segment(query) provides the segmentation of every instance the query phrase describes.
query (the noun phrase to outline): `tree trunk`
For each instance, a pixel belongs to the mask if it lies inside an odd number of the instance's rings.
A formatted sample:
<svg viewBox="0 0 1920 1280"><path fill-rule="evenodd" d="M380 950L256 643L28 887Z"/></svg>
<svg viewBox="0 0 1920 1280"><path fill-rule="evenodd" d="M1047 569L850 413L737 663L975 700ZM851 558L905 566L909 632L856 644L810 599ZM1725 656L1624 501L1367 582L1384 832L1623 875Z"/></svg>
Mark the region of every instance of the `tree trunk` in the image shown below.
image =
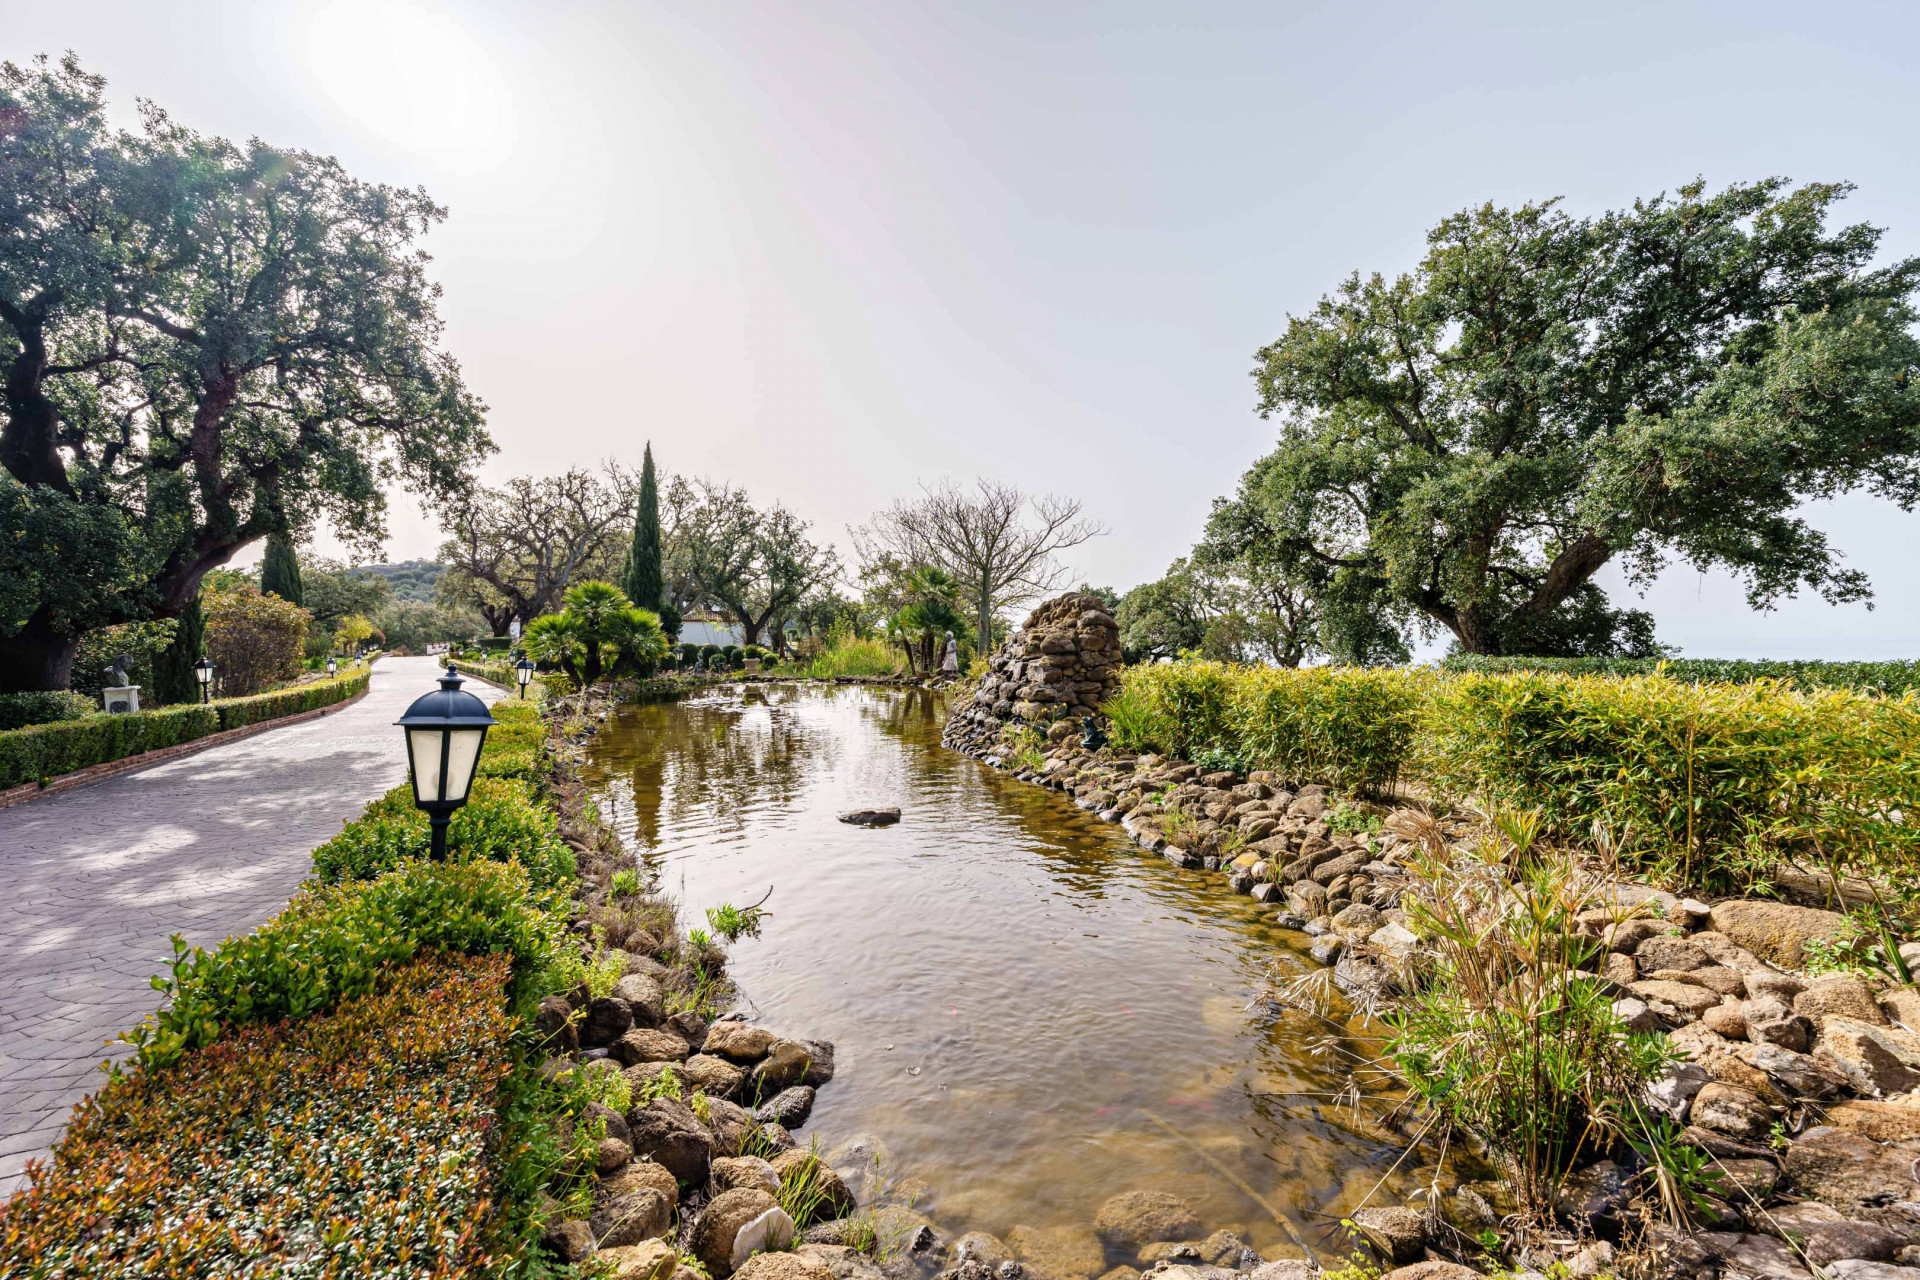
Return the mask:
<svg viewBox="0 0 1920 1280"><path fill-rule="evenodd" d="M72 667L80 637L57 634L46 627L43 619L36 617L12 637L0 637L0 692L63 690L70 688Z"/></svg>
<svg viewBox="0 0 1920 1280"><path fill-rule="evenodd" d="M983 589L977 603L978 653L983 656L991 656L993 651L991 633L991 592Z"/></svg>

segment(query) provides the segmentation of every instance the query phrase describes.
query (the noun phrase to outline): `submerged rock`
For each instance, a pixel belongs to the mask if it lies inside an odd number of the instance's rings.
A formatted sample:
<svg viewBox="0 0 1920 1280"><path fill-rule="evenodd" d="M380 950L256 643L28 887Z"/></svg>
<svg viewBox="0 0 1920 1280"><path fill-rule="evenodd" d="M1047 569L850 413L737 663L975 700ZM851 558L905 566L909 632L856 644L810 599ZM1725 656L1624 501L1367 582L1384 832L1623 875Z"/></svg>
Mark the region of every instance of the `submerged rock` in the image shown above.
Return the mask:
<svg viewBox="0 0 1920 1280"><path fill-rule="evenodd" d="M1093 1230L1101 1240L1112 1247L1134 1249L1153 1242L1184 1241L1200 1238L1202 1232L1201 1224L1191 1205L1185 1200L1168 1192L1137 1190L1112 1197L1102 1204L1095 1217Z"/></svg>
<svg viewBox="0 0 1920 1280"><path fill-rule="evenodd" d="M839 821L850 824L868 826L885 826L900 822L901 810L895 806L886 808L871 808L851 810L840 814Z"/></svg>

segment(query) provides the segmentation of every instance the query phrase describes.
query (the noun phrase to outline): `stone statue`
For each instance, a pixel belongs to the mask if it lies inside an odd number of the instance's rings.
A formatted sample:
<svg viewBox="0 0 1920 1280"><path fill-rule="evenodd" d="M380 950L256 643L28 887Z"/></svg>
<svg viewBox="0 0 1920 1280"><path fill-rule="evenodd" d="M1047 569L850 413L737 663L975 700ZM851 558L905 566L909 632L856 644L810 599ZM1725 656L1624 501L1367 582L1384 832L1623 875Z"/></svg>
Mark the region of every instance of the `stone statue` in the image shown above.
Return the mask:
<svg viewBox="0 0 1920 1280"><path fill-rule="evenodd" d="M131 685L127 669L131 661L131 654L123 652L115 657L106 669L107 683L108 687L125 687Z"/></svg>
<svg viewBox="0 0 1920 1280"><path fill-rule="evenodd" d="M952 631L947 631L946 636L946 644L940 668L942 675L957 675L959 671L957 642Z"/></svg>

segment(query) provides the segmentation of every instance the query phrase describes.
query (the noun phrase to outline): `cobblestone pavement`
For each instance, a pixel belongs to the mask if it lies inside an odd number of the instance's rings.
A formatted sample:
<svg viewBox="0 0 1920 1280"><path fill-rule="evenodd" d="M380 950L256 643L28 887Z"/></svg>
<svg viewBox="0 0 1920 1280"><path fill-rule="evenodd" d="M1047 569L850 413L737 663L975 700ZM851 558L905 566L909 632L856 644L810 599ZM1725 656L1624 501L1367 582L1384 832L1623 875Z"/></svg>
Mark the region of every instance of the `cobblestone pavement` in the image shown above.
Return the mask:
<svg viewBox="0 0 1920 1280"><path fill-rule="evenodd" d="M406 778L400 730L393 723L412 699L434 687L436 660L424 657L380 659L367 696L343 711L0 812L0 1198L25 1185L24 1166L57 1139L72 1105L99 1083L98 1064L121 1054L106 1043L153 1011L159 998L147 979L166 970L172 933L203 947L255 928L279 909L310 870L310 850L330 837L368 801ZM491 703L500 692L477 679L465 687Z"/></svg>

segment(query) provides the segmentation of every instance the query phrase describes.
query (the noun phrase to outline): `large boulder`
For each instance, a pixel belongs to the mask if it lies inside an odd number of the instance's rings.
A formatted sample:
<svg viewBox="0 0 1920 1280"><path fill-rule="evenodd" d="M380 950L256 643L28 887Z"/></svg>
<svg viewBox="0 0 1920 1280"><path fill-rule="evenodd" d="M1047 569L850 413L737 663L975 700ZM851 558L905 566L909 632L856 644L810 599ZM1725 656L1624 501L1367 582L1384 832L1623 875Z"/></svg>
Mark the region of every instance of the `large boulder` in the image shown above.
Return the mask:
<svg viewBox="0 0 1920 1280"><path fill-rule="evenodd" d="M1755 1092L1741 1086L1714 1081L1703 1087L1692 1101L1689 1118L1695 1125L1736 1138L1750 1141L1766 1137L1773 1123L1774 1112Z"/></svg>
<svg viewBox="0 0 1920 1280"><path fill-rule="evenodd" d="M595 1264L612 1268L603 1272L607 1280L669 1280L679 1263L679 1254L667 1241L648 1240L631 1246L604 1248L593 1256Z"/></svg>
<svg viewBox="0 0 1920 1280"><path fill-rule="evenodd" d="M594 1236L601 1248L631 1245L662 1236L672 1224L674 1204L656 1188L637 1186L620 1195L602 1200L595 1204L590 1221Z"/></svg>
<svg viewBox="0 0 1920 1280"><path fill-rule="evenodd" d="M663 1016L664 993L661 983L653 977L638 973L630 973L616 981L612 994L627 1003L636 1026L654 1027L659 1025Z"/></svg>
<svg viewBox="0 0 1920 1280"><path fill-rule="evenodd" d="M713 1024L708 1030L703 1052L720 1056L743 1065L751 1065L764 1056L777 1037L765 1028L735 1020L723 1020Z"/></svg>
<svg viewBox="0 0 1920 1280"><path fill-rule="evenodd" d="M663 1166L647 1161L638 1161L628 1165L613 1175L602 1180L596 1190L596 1199L612 1199L640 1188L650 1188L665 1198L671 1210L678 1207L678 1179Z"/></svg>
<svg viewBox="0 0 1920 1280"><path fill-rule="evenodd" d="M758 1253L747 1258L734 1274L742 1280L835 1280L834 1272L822 1258L797 1251Z"/></svg>
<svg viewBox="0 0 1920 1280"><path fill-rule="evenodd" d="M648 1063L676 1063L686 1059L689 1051L686 1041L672 1032L636 1027L625 1032L608 1047L608 1055L625 1066L635 1066Z"/></svg>
<svg viewBox="0 0 1920 1280"><path fill-rule="evenodd" d="M713 1098L729 1099L736 1095L747 1074L739 1067L718 1056L701 1053L688 1057L679 1072L689 1085Z"/></svg>
<svg viewBox="0 0 1920 1280"><path fill-rule="evenodd" d="M743 1188L757 1188L777 1196L780 1185L780 1176L768 1161L750 1156L715 1157L711 1164L711 1188L716 1195L725 1191Z"/></svg>
<svg viewBox="0 0 1920 1280"><path fill-rule="evenodd" d="M1840 974L1815 979L1793 998L1792 1006L1795 1013L1809 1019L1815 1027L1821 1026L1827 1017L1837 1016L1872 1025L1885 1025L1887 1020L1871 988L1858 977Z"/></svg>
<svg viewBox="0 0 1920 1280"><path fill-rule="evenodd" d="M1406 1207L1385 1206L1359 1209L1352 1213L1351 1220L1362 1237L1385 1260L1398 1266L1421 1260L1424 1253L1427 1239L1425 1220L1420 1211Z"/></svg>
<svg viewBox="0 0 1920 1280"><path fill-rule="evenodd" d="M1920 1037L1899 1028L1875 1025L1845 1017L1831 1016L1826 1017L1814 1056L1834 1063L1845 1075L1856 1091L1872 1096L1900 1093L1920 1086Z"/></svg>
<svg viewBox="0 0 1920 1280"><path fill-rule="evenodd" d="M1166 1191L1136 1190L1111 1197L1102 1204L1095 1217L1094 1228L1096 1235L1109 1246L1134 1251L1150 1242L1195 1240L1203 1234L1202 1225L1189 1202Z"/></svg>
<svg viewBox="0 0 1920 1280"><path fill-rule="evenodd" d="M814 1089L800 1084L783 1090L757 1108L753 1113L756 1120L765 1123L777 1124L789 1130L803 1126L810 1115L814 1100Z"/></svg>
<svg viewBox="0 0 1920 1280"><path fill-rule="evenodd" d="M585 1016L578 1025L579 1042L583 1047L594 1048L610 1045L634 1025L632 1011L626 1001L610 996L591 999L586 1008Z"/></svg>
<svg viewBox="0 0 1920 1280"><path fill-rule="evenodd" d="M751 1074L752 1088L755 1096L768 1096L802 1082L812 1064L812 1054L808 1047L796 1041L778 1038L769 1045L764 1056L753 1068Z"/></svg>
<svg viewBox="0 0 1920 1280"><path fill-rule="evenodd" d="M682 1182L698 1185L707 1182L714 1149L713 1136L683 1101L657 1097L644 1106L632 1109L627 1116L635 1153L661 1166Z"/></svg>
<svg viewBox="0 0 1920 1280"><path fill-rule="evenodd" d="M1767 901L1743 900L1720 903L1712 908L1710 918L1713 930L1761 958L1790 969L1803 969L1807 959L1806 944L1812 941L1830 941L1840 936L1846 927L1846 917L1833 912Z"/></svg>
<svg viewBox="0 0 1920 1280"><path fill-rule="evenodd" d="M757 1250L784 1248L794 1240L795 1225L769 1192L756 1188L738 1188L715 1195L696 1221L689 1238L689 1249L715 1280L730 1275Z"/></svg>

